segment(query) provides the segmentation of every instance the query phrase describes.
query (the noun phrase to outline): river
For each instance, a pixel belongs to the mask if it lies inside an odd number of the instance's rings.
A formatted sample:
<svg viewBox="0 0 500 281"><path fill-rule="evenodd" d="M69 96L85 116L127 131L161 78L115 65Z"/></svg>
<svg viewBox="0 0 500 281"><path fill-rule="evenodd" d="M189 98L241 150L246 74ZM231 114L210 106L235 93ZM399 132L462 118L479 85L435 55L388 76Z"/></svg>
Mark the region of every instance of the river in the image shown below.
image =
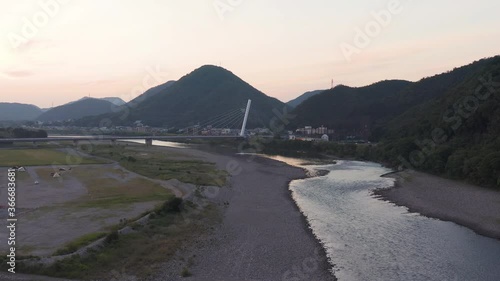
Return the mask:
<svg viewBox="0 0 500 281"><path fill-rule="evenodd" d="M328 175L292 181L290 185L293 198L306 216L314 233L324 246L336 277L341 281L397 281L402 280L407 281L496 281L500 280L500 241L475 234L469 229L452 223L429 218L413 213L409 213L407 209L376 198L371 194L374 189L391 187L394 183L393 179L380 176L391 171L378 164L354 161L340 161L336 164L322 165L301 165L302 160L283 157L269 157L289 164L306 168L311 171L318 170L328 170ZM182 148L190 145L174 142L154 141L152 145ZM130 140L130 142L143 143L142 141Z"/></svg>
<svg viewBox="0 0 500 281"><path fill-rule="evenodd" d="M467 228L448 222L432 219L408 212L407 208L400 207L372 196L372 190L379 188L386 188L393 185L393 179L379 177L390 171L377 164L352 161L341 161L336 164L326 165L306 166L310 169L329 170L329 175L293 181L290 185L294 199L307 217L314 233L324 245L335 274L340 281L365 280L433 280L440 281L465 280L496 281L500 280L500 241L478 235Z"/></svg>

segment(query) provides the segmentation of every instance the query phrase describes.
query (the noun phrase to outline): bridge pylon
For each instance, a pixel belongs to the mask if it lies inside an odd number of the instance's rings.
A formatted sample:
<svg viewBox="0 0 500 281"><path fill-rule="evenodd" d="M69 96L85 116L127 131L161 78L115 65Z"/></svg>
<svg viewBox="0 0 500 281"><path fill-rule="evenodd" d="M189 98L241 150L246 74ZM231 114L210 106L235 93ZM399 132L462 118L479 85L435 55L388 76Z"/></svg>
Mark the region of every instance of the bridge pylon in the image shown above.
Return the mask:
<svg viewBox="0 0 500 281"><path fill-rule="evenodd" d="M247 105L243 122L240 134L241 137L245 137L245 132L248 119L249 112L251 107L251 102L253 102L249 99L247 103Z"/></svg>

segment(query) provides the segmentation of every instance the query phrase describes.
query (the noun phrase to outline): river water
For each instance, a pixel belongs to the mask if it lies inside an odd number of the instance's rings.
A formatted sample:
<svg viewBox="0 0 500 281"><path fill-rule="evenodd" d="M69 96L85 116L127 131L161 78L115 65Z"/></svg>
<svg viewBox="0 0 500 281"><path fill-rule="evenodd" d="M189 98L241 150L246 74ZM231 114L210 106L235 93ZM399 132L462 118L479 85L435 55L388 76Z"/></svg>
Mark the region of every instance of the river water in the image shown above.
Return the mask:
<svg viewBox="0 0 500 281"><path fill-rule="evenodd" d="M306 166L311 169L329 170L329 174L325 176L293 181L290 185L294 199L307 217L314 233L324 244L335 274L340 281L361 280L359 281L376 280L386 281L395 280L461 280L496 281L500 280L500 241L481 236L466 228L453 223L427 218L410 212L404 207L400 207L373 197L371 192L375 189L393 186L393 179L379 177L390 171L377 164L352 161L341 161L336 164L315 166Z"/></svg>

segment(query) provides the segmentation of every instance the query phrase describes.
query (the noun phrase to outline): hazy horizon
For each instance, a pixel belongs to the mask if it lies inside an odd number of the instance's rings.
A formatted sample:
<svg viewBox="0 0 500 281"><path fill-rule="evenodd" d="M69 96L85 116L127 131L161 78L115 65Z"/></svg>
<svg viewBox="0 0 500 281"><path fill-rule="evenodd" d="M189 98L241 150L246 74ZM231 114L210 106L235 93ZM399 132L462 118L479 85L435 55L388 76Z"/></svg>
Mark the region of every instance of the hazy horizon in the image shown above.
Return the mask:
<svg viewBox="0 0 500 281"><path fill-rule="evenodd" d="M43 108L60 105L89 95L96 98L117 97L129 101L151 87L172 80L176 80L197 68L205 64L219 65L229 70L264 93L285 102L307 91L329 88L331 82L357 87L388 79L400 79L414 81L459 67L480 59L497 55L500 48L500 19L496 16L500 3L490 0L472 2L447 0L437 3L429 1L360 1L352 3L319 0L307 3L279 0L271 2L260 0L253 1L201 0L186 2L176 0L160 2L154 1L87 1L25 0L27 1L0 1L0 102L14 102L34 104Z"/></svg>

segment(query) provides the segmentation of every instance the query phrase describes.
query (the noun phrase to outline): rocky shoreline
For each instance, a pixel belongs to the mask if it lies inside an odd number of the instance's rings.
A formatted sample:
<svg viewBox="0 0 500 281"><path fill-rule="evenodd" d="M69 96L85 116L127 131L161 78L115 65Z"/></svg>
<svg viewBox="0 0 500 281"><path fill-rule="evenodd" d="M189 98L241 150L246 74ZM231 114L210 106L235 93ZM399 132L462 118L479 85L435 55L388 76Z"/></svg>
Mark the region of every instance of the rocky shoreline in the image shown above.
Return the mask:
<svg viewBox="0 0 500 281"><path fill-rule="evenodd" d="M500 214L499 210L500 198L500 192L490 189L484 188L461 182L447 179L411 170L392 173L385 175L396 179L395 187L387 189L381 189L374 191L374 195L400 206L404 206L408 208L410 212L415 212L425 216L455 223L469 228L481 235L496 239L500 239Z"/></svg>
<svg viewBox="0 0 500 281"><path fill-rule="evenodd" d="M306 219L292 198L289 183L293 180L308 177L304 169L290 166L285 163L261 157L229 153L215 153L193 149L182 149L182 152L216 163L220 170L232 166L234 170L230 179L229 188L222 188L217 197L210 199L215 202L226 202L221 223L208 237L203 237L193 245L185 249L184 256L192 257L190 271L193 275L188 279L196 280L336 280L320 241L313 234ZM178 261L173 260L166 263L153 280L182 280L178 273L182 265ZM175 150L175 148L163 148L169 150Z"/></svg>

